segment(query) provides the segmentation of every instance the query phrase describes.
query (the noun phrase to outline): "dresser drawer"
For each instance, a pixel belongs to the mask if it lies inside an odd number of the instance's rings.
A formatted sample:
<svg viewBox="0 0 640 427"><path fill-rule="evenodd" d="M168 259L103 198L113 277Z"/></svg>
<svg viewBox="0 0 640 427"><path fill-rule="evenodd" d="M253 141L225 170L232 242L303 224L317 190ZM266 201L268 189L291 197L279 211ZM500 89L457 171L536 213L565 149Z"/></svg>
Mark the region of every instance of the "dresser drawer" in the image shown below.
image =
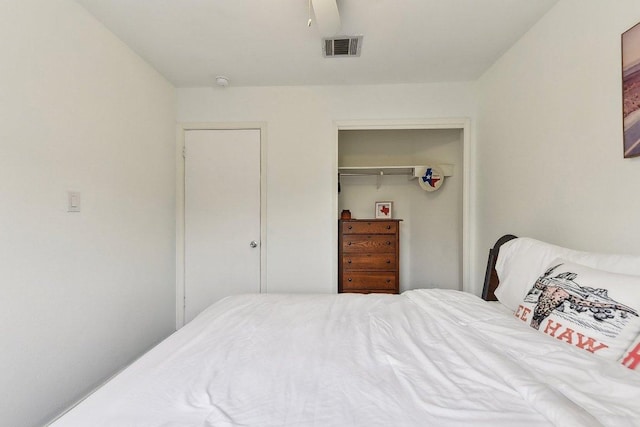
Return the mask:
<svg viewBox="0 0 640 427"><path fill-rule="evenodd" d="M366 221L348 222L342 222L342 234L395 234L397 230L397 221Z"/></svg>
<svg viewBox="0 0 640 427"><path fill-rule="evenodd" d="M343 273L342 288L344 292L361 290L378 291L383 291L396 292L396 274L393 272L350 272L348 271Z"/></svg>
<svg viewBox="0 0 640 427"><path fill-rule="evenodd" d="M342 246L343 253L351 253L356 252L360 253L367 252L373 252L380 253L389 252L396 253L396 240L394 235L347 235L343 237Z"/></svg>
<svg viewBox="0 0 640 427"><path fill-rule="evenodd" d="M356 253L343 255L343 268L346 270L375 270L379 271L396 270L396 265L397 265L395 253L376 253L362 254Z"/></svg>

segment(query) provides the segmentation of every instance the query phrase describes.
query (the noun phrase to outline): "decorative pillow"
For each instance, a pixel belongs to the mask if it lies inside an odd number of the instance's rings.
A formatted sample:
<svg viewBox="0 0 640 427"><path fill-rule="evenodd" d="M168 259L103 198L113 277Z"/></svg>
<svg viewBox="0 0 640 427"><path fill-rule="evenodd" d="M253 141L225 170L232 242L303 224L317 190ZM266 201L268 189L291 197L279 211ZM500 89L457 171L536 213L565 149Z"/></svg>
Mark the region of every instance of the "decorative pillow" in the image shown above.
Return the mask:
<svg viewBox="0 0 640 427"><path fill-rule="evenodd" d="M515 312L515 316L535 329L556 339L589 352L617 361L640 333L640 277L611 273L594 269L556 258L536 281Z"/></svg>
<svg viewBox="0 0 640 427"><path fill-rule="evenodd" d="M628 368L634 370L638 369L640 366L640 337L639 335L625 351L620 359L621 363Z"/></svg>
<svg viewBox="0 0 640 427"><path fill-rule="evenodd" d="M511 240L501 246L496 266L500 284L495 292L496 297L506 306L512 310L516 309L539 275L554 259L559 258L596 269L610 272L640 276L640 256L603 254L577 251L550 244L533 239L524 237Z"/></svg>

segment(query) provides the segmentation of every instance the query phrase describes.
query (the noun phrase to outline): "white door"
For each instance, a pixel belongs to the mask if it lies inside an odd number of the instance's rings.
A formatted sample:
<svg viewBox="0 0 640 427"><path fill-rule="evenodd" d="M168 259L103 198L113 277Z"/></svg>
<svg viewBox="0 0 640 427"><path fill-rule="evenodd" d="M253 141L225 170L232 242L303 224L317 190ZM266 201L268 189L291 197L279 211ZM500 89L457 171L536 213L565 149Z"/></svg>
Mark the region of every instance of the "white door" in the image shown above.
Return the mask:
<svg viewBox="0 0 640 427"><path fill-rule="evenodd" d="M260 231L260 130L256 129L238 130L185 130L185 323L191 320L204 309L219 299L232 294L260 292Z"/></svg>

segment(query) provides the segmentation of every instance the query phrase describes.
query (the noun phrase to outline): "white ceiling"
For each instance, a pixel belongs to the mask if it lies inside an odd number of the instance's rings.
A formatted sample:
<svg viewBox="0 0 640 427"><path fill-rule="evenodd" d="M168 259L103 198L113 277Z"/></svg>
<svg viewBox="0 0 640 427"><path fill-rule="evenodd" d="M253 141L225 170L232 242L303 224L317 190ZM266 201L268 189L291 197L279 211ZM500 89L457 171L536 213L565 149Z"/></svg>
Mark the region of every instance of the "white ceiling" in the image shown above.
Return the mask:
<svg viewBox="0 0 640 427"><path fill-rule="evenodd" d="M318 22L307 28L308 0L76 0L177 87L212 86L216 75L228 76L232 86L414 83L475 80L559 0L337 0L342 26L339 35L364 35L361 56L356 58L323 58Z"/></svg>

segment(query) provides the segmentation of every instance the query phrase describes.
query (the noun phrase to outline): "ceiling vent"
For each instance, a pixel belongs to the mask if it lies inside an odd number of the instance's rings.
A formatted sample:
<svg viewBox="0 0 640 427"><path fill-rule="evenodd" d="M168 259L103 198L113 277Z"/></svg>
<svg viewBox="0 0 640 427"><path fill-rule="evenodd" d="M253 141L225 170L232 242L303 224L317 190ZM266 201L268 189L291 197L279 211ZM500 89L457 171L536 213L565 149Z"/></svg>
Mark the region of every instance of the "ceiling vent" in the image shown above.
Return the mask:
<svg viewBox="0 0 640 427"><path fill-rule="evenodd" d="M326 38L323 39L323 55L326 57L356 57L360 56L362 41L363 36L336 36L338 37Z"/></svg>

